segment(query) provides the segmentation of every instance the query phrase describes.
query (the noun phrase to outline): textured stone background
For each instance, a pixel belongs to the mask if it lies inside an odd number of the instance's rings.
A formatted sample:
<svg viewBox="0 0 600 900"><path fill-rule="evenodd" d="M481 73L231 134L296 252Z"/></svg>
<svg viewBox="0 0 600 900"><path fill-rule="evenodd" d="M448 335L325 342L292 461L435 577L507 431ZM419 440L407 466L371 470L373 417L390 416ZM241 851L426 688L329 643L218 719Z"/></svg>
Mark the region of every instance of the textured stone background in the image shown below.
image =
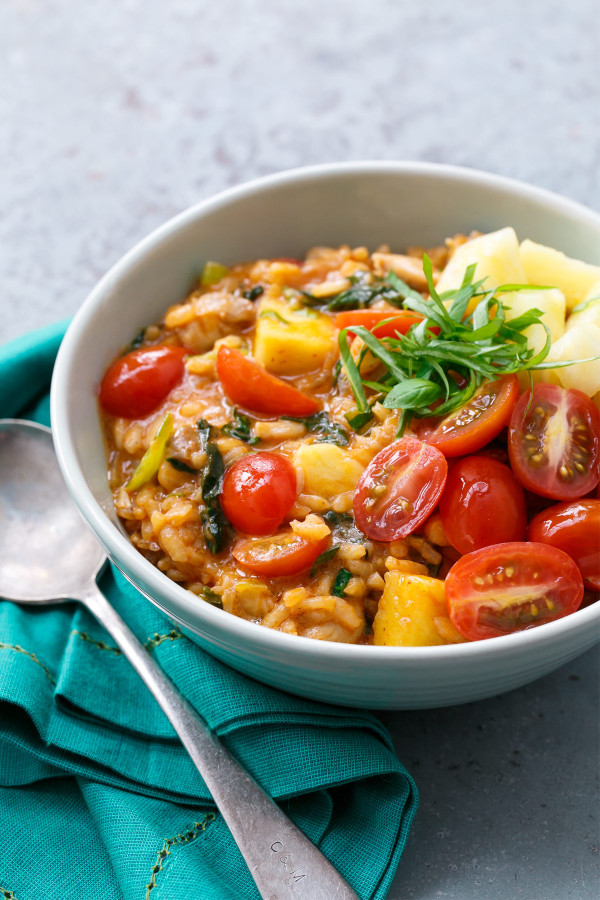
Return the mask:
<svg viewBox="0 0 600 900"><path fill-rule="evenodd" d="M432 160L471 166L520 178L600 209L600 33L598 0L480 0L411 2L339 0L223 0L213 3L184 0L108 0L86 4L71 0L2 0L0 11L0 335L2 341L74 312L96 280L136 241L173 214L223 188L265 173L314 162L371 158ZM591 652L538 683L499 698L455 709L386 715L399 755L417 778L422 796L421 810L389 899L421 898L558 900L595 898L600 890L598 818L598 653Z"/></svg>

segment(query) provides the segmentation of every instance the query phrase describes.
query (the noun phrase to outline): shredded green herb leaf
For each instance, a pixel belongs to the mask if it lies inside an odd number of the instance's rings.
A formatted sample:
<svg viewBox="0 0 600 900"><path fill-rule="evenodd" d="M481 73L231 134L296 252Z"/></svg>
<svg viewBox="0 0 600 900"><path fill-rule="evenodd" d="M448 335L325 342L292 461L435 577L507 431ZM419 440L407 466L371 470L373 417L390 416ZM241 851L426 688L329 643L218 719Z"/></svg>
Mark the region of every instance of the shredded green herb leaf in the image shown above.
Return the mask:
<svg viewBox="0 0 600 900"><path fill-rule="evenodd" d="M205 507L201 512L201 519L204 537L208 548L212 553L219 553L226 543L228 522L221 508L220 499L224 470L223 460L220 451L212 439L212 427L205 419L200 419L197 423L203 445L207 458L203 471L201 492Z"/></svg>
<svg viewBox="0 0 600 900"><path fill-rule="evenodd" d="M326 511L322 515L322 517L330 527L335 527L341 524L346 525L354 525L354 517L349 513L341 512L337 512L331 509Z"/></svg>
<svg viewBox="0 0 600 900"><path fill-rule="evenodd" d="M384 280L379 278L369 281L365 277L366 273L351 277L351 287L329 298L318 298L307 292L299 291L299 299L307 306L324 308L331 312L335 312L353 309L363 309L368 307L377 300L384 300L396 307L402 307L406 298L411 297L422 297L391 271Z"/></svg>
<svg viewBox="0 0 600 900"><path fill-rule="evenodd" d="M259 444L261 440L259 437L253 436L251 432L252 422L249 417L241 413L237 409L233 409L233 418L232 422L228 423L221 428L221 432L251 445Z"/></svg>
<svg viewBox="0 0 600 900"><path fill-rule="evenodd" d="M350 572L345 568L341 568L338 572L332 588L332 595L340 598L344 596L345 589L352 576Z"/></svg>
<svg viewBox="0 0 600 900"><path fill-rule="evenodd" d="M256 299L262 295L264 291L264 286L260 285L256 285L250 289L245 290L243 293L243 297L252 301L256 300Z"/></svg>
<svg viewBox="0 0 600 900"><path fill-rule="evenodd" d="M178 459L174 457L168 457L166 460L172 467L181 472L193 474L197 474L198 470L194 468L182 460Z"/></svg>
<svg viewBox="0 0 600 900"><path fill-rule="evenodd" d="M281 323L286 325L290 325L291 323L281 315L277 311L273 309L266 309L259 314L259 318L270 318Z"/></svg>
<svg viewBox="0 0 600 900"><path fill-rule="evenodd" d="M336 555L340 548L340 544L333 546L319 555L313 564L310 571L310 577L313 577L321 566Z"/></svg>
<svg viewBox="0 0 600 900"><path fill-rule="evenodd" d="M379 393L386 408L402 410L399 437L414 417L445 416L467 403L482 383L508 374L557 364L543 362L550 349L550 335L539 310L533 309L511 320L506 320L505 307L499 296L507 289L513 290L526 286L510 285L486 291L483 280L474 281L475 265L468 266L461 286L440 296L435 289L431 259L425 254L423 264L431 298L427 299L414 292L404 300L404 307L424 316L424 320L412 326L405 335L379 338L362 326L352 326L352 334L360 337L366 347L380 362L384 371L378 381L362 380L359 363L351 355L348 328L340 332L339 343L342 365L356 400L357 411L346 416L352 427L357 431L370 421L373 399L368 399L365 388ZM524 331L533 324L541 324L547 335L545 346L537 353L528 345ZM466 315L474 300L475 305L471 313Z"/></svg>
<svg viewBox="0 0 600 900"><path fill-rule="evenodd" d="M281 418L286 420L300 423L304 425L308 432L321 435L316 442L327 442L336 444L339 446L346 446L349 441L349 436L347 431L338 424L332 421L326 412L322 411L311 416L303 418L288 416L282 416Z"/></svg>
<svg viewBox="0 0 600 900"><path fill-rule="evenodd" d="M222 597L214 591L208 586L204 586L202 592L202 597L205 601L211 605L221 609L223 608Z"/></svg>
<svg viewBox="0 0 600 900"><path fill-rule="evenodd" d="M145 336L145 328L142 328L136 335L130 343L126 351L124 352L129 352L133 350L137 349L143 344Z"/></svg>
<svg viewBox="0 0 600 900"><path fill-rule="evenodd" d="M333 510L328 510L321 515L327 523L335 532L335 539L351 543L363 543L365 539L364 534L356 527L353 515L350 513L339 513Z"/></svg>
<svg viewBox="0 0 600 900"><path fill-rule="evenodd" d="M586 300L582 301L578 304L571 310L571 314L581 312L583 311L591 305L599 301L600 301L600 293Z"/></svg>

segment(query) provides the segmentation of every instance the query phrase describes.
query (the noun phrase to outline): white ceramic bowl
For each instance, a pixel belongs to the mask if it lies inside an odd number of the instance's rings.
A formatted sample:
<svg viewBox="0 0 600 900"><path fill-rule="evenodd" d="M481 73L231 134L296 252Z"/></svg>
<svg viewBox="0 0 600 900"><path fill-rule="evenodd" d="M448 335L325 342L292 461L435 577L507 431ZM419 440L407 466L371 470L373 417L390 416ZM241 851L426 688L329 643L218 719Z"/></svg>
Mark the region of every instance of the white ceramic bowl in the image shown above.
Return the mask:
<svg viewBox="0 0 600 900"><path fill-rule="evenodd" d="M444 706L487 697L517 687L543 675L591 647L600 638L600 602L565 618L518 634L468 644L415 648L355 646L298 638L250 623L207 605L162 574L135 550L117 521L105 475L106 463L95 398L98 382L114 355L141 327L158 319L167 307L185 296L207 258L228 264L260 257L301 256L313 245L366 245L371 249L384 242L399 250L409 244L432 245L459 231L490 231L511 224L519 234L593 263L600 263L600 216L565 199L526 185L472 170L418 163L367 162L320 166L281 173L227 191L184 212L154 232L123 257L95 288L78 312L62 344L52 383L52 426L61 469L82 514L115 563L142 592L211 654L260 681L307 697L352 706L399 709Z"/></svg>

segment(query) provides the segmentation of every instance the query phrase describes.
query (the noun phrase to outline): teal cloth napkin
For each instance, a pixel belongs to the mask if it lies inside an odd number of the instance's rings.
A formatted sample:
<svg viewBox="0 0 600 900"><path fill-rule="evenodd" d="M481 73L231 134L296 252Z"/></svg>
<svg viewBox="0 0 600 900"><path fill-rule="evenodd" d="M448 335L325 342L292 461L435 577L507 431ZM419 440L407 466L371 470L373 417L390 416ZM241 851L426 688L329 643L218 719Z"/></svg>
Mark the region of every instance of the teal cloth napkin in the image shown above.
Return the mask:
<svg viewBox="0 0 600 900"><path fill-rule="evenodd" d="M241 856L200 777L159 708L104 629L77 603L29 610L1 600L0 621L0 900L243 900L259 896ZM418 801L414 782L395 756L389 735L373 715L300 699L245 678L204 652L135 591L115 569L106 569L100 587L161 665L233 753L349 881L361 898L385 898L406 842ZM53 364L66 324L61 323L0 347L0 417L23 417L49 424L48 390Z"/></svg>

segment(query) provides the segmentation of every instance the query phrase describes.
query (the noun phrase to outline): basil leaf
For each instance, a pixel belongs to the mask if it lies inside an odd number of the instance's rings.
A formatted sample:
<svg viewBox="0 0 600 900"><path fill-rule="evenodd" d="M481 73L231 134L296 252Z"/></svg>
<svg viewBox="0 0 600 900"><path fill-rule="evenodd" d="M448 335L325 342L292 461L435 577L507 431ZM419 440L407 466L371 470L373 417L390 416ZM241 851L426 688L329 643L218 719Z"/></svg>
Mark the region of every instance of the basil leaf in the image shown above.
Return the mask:
<svg viewBox="0 0 600 900"><path fill-rule="evenodd" d="M233 411L233 418L232 422L228 423L221 428L221 432L244 442L250 445L254 445L261 442L260 438L252 435L251 431L252 423L251 419L234 408Z"/></svg>
<svg viewBox="0 0 600 900"><path fill-rule="evenodd" d="M224 471L224 463L220 452L216 444L211 440L212 432L212 427L205 419L200 419L197 423L206 457L206 461L202 474L201 494L206 507L200 513L204 537L209 551L216 554L222 550L226 543L228 522L221 508L220 500Z"/></svg>
<svg viewBox="0 0 600 900"><path fill-rule="evenodd" d="M443 393L442 388L434 382L418 378L409 378L395 386L387 395L381 404L388 409L413 409L428 406L440 398Z"/></svg>
<svg viewBox="0 0 600 900"><path fill-rule="evenodd" d="M324 410L309 417L280 416L283 420L297 422L303 425L309 433L315 433L321 435L316 442L326 442L333 443L339 446L346 446L349 441L349 436L347 431L343 427L336 423L331 421L328 415Z"/></svg>
<svg viewBox="0 0 600 900"><path fill-rule="evenodd" d="M331 509L323 513L322 517L330 527L335 527L341 524L348 525L354 525L354 517L349 513L341 512L337 512Z"/></svg>
<svg viewBox="0 0 600 900"><path fill-rule="evenodd" d="M201 446L203 450L206 450L211 437L212 430L212 426L204 419L199 419L197 422L197 426L200 436Z"/></svg>
<svg viewBox="0 0 600 900"><path fill-rule="evenodd" d="M225 531L228 523L219 505L208 507L201 511L201 519L204 537L207 547L211 553L218 554L223 548L225 544Z"/></svg>

